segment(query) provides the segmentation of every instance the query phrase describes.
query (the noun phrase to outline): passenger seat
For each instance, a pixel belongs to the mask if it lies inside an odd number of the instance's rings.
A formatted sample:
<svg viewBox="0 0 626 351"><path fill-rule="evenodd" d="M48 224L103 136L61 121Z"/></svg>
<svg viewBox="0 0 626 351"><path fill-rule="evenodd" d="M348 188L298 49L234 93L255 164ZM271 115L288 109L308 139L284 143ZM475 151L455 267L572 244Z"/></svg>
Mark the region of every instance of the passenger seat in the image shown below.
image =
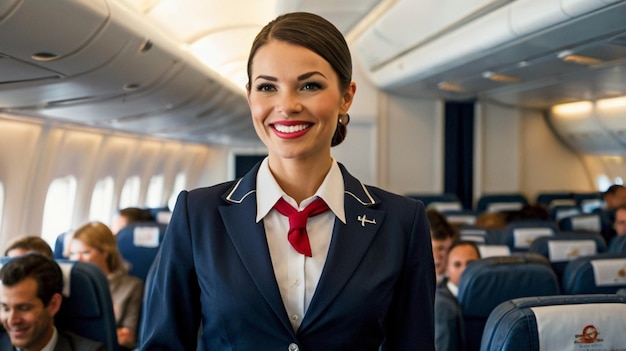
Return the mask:
<svg viewBox="0 0 626 351"><path fill-rule="evenodd" d="M467 351L475 351L479 350L484 327L489 315L497 305L508 300L521 297L535 296L558 295L560 291L559 282L547 259L537 254L521 253L517 256L503 257L493 257L481 259L467 266L461 277L459 284L459 293L458 298L463 316Z"/></svg>

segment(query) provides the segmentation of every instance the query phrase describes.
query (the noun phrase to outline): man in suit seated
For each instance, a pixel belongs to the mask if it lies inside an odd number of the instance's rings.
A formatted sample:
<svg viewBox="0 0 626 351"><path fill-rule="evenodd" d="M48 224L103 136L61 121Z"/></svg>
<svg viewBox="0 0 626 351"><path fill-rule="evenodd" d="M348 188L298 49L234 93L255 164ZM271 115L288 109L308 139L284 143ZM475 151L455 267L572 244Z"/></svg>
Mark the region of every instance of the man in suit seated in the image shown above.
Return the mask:
<svg viewBox="0 0 626 351"><path fill-rule="evenodd" d="M61 307L62 298L63 278L61 270L56 262L37 253L31 253L13 259L4 265L0 271L0 279L2 283L0 290L0 318L5 330L0 333L0 350L10 350L37 351L45 350L64 351L105 351L104 345L98 342L56 329L54 325L54 317Z"/></svg>
<svg viewBox="0 0 626 351"><path fill-rule="evenodd" d="M461 310L457 300L459 282L462 274L469 263L480 259L480 254L478 248L474 242L468 241L457 241L451 246L447 255L446 272L447 277L442 282L437 285L435 300L435 342L437 351L460 351L465 350L464 335Z"/></svg>

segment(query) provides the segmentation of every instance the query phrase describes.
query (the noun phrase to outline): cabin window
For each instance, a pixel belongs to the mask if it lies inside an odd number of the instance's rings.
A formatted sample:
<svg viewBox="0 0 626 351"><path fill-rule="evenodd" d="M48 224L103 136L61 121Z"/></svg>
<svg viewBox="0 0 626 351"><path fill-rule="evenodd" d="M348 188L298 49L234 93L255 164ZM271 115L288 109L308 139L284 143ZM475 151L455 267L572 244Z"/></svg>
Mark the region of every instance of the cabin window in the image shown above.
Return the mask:
<svg viewBox="0 0 626 351"><path fill-rule="evenodd" d="M62 233L71 229L72 219L74 208L77 184L75 176L66 176L52 180L47 192L44 208L42 231L42 238L53 247L57 236Z"/></svg>
<svg viewBox="0 0 626 351"><path fill-rule="evenodd" d="M604 175L601 175L597 176L596 181L598 190L602 192L606 191L612 184L612 183L607 176L603 174Z"/></svg>
<svg viewBox="0 0 626 351"><path fill-rule="evenodd" d="M164 181L164 177L161 173L161 175L156 175L151 178L148 188L146 200L146 207L154 208L162 206L162 202Z"/></svg>
<svg viewBox="0 0 626 351"><path fill-rule="evenodd" d="M183 173L178 173L175 179L173 190L169 198L168 203L168 209L173 210L179 193L186 188L186 175Z"/></svg>
<svg viewBox="0 0 626 351"><path fill-rule="evenodd" d="M89 217L93 221L99 221L105 223L109 223L112 218L114 187L114 180L111 176L101 179L96 183L92 194Z"/></svg>
<svg viewBox="0 0 626 351"><path fill-rule="evenodd" d="M138 176L132 176L126 180L120 198L119 208L134 207L139 207L140 184L140 180Z"/></svg>

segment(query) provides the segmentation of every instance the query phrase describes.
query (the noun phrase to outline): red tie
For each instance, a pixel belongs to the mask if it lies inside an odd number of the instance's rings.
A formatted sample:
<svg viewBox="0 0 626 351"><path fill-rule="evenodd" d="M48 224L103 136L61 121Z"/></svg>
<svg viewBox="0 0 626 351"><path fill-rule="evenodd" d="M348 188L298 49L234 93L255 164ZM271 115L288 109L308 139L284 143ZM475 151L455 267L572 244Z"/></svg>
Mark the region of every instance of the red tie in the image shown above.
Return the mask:
<svg viewBox="0 0 626 351"><path fill-rule="evenodd" d="M288 240L297 252L312 258L312 253L306 229L307 219L310 217L326 212L329 208L327 204L320 198L316 199L303 210L299 211L289 204L281 197L275 205L274 208L283 215L288 217L290 226L288 234Z"/></svg>

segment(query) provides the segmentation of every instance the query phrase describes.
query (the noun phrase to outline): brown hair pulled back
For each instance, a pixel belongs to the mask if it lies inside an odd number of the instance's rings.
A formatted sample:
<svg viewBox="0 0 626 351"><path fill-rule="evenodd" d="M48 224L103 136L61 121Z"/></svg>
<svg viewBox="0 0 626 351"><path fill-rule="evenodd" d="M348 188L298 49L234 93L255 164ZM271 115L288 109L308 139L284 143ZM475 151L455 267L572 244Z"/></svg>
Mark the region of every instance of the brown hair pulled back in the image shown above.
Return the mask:
<svg viewBox="0 0 626 351"><path fill-rule="evenodd" d="M326 60L337 74L341 92L346 92L352 79L352 64L350 51L343 35L333 24L320 16L305 12L294 12L279 16L264 27L257 35L253 42L248 59L247 67L248 85L251 86L251 68L253 59L258 49L273 40L277 40L304 47L314 52ZM341 116L342 122L337 122L337 128L331 142L331 146L339 145L344 140L347 133L347 125L350 119L346 116Z"/></svg>

